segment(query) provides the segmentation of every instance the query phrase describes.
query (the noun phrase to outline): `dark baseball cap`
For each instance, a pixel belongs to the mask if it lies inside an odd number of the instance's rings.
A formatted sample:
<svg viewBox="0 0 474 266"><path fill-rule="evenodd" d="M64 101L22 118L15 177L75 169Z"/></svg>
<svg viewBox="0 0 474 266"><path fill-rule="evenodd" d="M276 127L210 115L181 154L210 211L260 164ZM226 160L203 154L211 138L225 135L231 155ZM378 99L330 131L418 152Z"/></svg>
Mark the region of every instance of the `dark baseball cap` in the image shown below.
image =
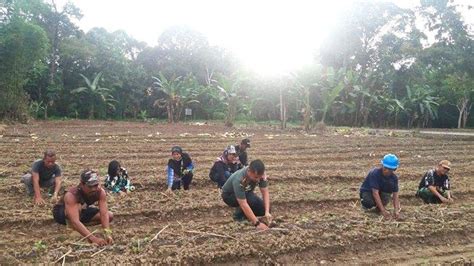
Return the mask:
<svg viewBox="0 0 474 266"><path fill-rule="evenodd" d="M92 170L85 170L81 175L81 182L87 185L88 186L95 186L99 184L99 178L97 172Z"/></svg>
<svg viewBox="0 0 474 266"><path fill-rule="evenodd" d="M246 145L250 148L250 139L246 138L247 139L243 139L241 142L241 144L245 144Z"/></svg>

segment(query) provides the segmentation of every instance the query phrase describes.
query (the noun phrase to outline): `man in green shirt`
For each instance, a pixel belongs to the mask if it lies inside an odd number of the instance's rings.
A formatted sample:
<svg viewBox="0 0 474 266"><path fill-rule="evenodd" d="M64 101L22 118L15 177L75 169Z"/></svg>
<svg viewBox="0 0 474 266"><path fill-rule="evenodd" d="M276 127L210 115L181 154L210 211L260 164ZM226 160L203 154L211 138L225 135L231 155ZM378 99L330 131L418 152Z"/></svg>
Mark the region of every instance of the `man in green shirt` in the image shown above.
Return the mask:
<svg viewBox="0 0 474 266"><path fill-rule="evenodd" d="M260 222L257 216L271 217L270 212L270 200L268 188L268 181L265 173L265 168L263 162L260 160L253 160L249 166L237 171L231 175L222 188L222 196L223 200L228 206L237 208L234 214L234 220L240 221L246 218L255 226L261 230L269 229L267 225ZM253 193L254 189L258 186L263 196L263 200Z"/></svg>

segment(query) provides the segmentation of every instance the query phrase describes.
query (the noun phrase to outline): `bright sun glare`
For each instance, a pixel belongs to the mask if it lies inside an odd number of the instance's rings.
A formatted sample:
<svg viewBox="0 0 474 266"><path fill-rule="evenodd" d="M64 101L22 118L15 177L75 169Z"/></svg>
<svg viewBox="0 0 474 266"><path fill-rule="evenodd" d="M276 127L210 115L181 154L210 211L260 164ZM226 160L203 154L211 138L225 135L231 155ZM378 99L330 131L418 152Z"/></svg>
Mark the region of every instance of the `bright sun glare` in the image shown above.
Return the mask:
<svg viewBox="0 0 474 266"><path fill-rule="evenodd" d="M237 1L227 1L207 0L195 1L189 0L159 1L137 0L131 1L121 0L81 1L77 0L73 1L82 11L84 16L78 24L86 31L93 27L103 27L110 31L122 29L135 38L146 42L150 45L156 45L159 35L167 28L174 25L187 25L207 36L211 44L221 46L229 50L248 68L264 76L281 74L296 70L312 62L316 50L319 46L323 37L334 21L336 12L352 1L348 0L330 1L254 1L247 0ZM67 0L61 0L63 4Z"/></svg>

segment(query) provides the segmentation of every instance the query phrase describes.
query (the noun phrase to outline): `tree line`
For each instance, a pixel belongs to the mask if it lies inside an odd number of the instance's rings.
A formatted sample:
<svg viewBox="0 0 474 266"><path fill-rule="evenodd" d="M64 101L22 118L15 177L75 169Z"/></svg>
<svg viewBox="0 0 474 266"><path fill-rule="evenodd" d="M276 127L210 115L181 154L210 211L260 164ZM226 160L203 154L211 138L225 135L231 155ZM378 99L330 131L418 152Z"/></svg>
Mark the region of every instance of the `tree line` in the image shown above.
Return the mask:
<svg viewBox="0 0 474 266"><path fill-rule="evenodd" d="M166 118L171 123L184 120L186 107L192 109L194 119L222 119L230 127L238 120L266 121L279 120L284 128L287 122L301 123L307 131L318 122L348 126L397 127L455 127L462 128L474 125L474 119L470 115L474 93L474 55L472 27L462 14L472 8L449 0L422 0L416 8L402 8L391 2L355 2L340 12L336 23L331 25L320 47L315 47L314 59L311 65L289 74L270 78L263 78L245 69L229 51L210 44L205 35L186 26L175 26L167 29L159 36L157 45L150 46L131 37L124 31L111 32L99 27L83 32L74 22L82 18L82 12L70 2L60 9L52 1L40 0L5 0L0 8L0 119L26 121L30 116L39 119L57 117L101 119L133 119Z"/></svg>

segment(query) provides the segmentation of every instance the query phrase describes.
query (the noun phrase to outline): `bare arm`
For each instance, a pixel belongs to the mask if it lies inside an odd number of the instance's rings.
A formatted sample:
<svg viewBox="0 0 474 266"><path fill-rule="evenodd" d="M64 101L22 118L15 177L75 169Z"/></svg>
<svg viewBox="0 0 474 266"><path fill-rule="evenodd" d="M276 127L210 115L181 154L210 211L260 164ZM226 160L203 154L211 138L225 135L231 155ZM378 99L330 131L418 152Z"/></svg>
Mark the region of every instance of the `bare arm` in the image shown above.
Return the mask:
<svg viewBox="0 0 474 266"><path fill-rule="evenodd" d="M34 190L34 194L35 198L41 198L41 194L39 182L39 173L37 172L32 172L32 181Z"/></svg>
<svg viewBox="0 0 474 266"><path fill-rule="evenodd" d="M451 194L450 190L448 190L446 191L448 199L449 200L453 201L451 200L453 200Z"/></svg>
<svg viewBox="0 0 474 266"><path fill-rule="evenodd" d="M62 178L61 176L57 176L56 178L55 176L55 185L54 196L57 197L59 193L60 187L61 189Z"/></svg>
<svg viewBox="0 0 474 266"><path fill-rule="evenodd" d="M89 236L88 239L92 241L94 237L90 232L84 225L80 220L79 208L81 208L80 204L76 202L74 197L71 193L67 193L64 195L65 213L65 214L69 222L73 229L80 233L83 237Z"/></svg>
<svg viewBox="0 0 474 266"><path fill-rule="evenodd" d="M245 215L251 223L255 225L259 221L251 209L246 199L238 199L237 197L237 200L241 209L242 209ZM263 223L259 223L257 227L257 229L262 230L267 230L268 228L268 226L267 225Z"/></svg>
<svg viewBox="0 0 474 266"><path fill-rule="evenodd" d="M437 197L443 202L445 202L448 200L445 197L438 192L435 186L430 185L429 187L428 185L428 189Z"/></svg>
<svg viewBox="0 0 474 266"><path fill-rule="evenodd" d="M32 180L34 192L34 204L39 205L44 205L45 203L41 196L41 192L39 182L39 173L37 172L32 172Z"/></svg>
<svg viewBox="0 0 474 266"><path fill-rule="evenodd" d="M252 224L254 224L258 221L257 217L256 217L248 204L247 200L245 199L239 199L237 198L240 208L241 208L245 215Z"/></svg>
<svg viewBox="0 0 474 266"><path fill-rule="evenodd" d="M400 207L399 194L398 192L394 192L393 195L393 205L396 212L399 212L401 208Z"/></svg>
<svg viewBox="0 0 474 266"><path fill-rule="evenodd" d="M377 207L381 213L385 216L387 215L387 211L384 206L383 207L382 201L379 194L379 190L377 189L372 189L372 194L375 201Z"/></svg>
<svg viewBox="0 0 474 266"><path fill-rule="evenodd" d="M393 198L394 214L394 218L397 219L400 217L400 210L401 210L399 198L399 194L398 192L394 192L393 194Z"/></svg>
<svg viewBox="0 0 474 266"><path fill-rule="evenodd" d="M109 215L106 198L106 194L104 190L101 187L100 191L99 202L99 208L101 224L104 229L108 229L109 227Z"/></svg>
<svg viewBox="0 0 474 266"><path fill-rule="evenodd" d="M264 187L266 188L260 188L260 192L261 191L264 203L265 213L266 216L270 214L270 199L268 187Z"/></svg>

